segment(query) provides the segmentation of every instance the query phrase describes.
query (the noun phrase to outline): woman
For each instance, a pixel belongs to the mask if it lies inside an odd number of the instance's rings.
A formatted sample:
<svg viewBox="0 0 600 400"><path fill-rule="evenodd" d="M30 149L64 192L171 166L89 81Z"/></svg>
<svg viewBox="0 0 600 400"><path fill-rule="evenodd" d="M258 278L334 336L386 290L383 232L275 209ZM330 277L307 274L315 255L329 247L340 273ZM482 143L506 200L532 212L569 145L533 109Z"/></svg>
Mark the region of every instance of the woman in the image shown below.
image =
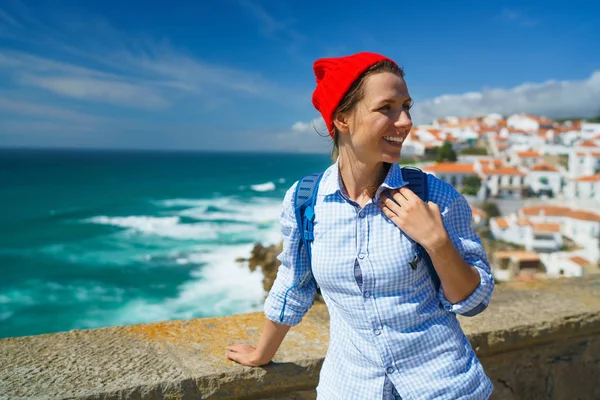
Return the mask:
<svg viewBox="0 0 600 400"><path fill-rule="evenodd" d="M312 271L314 278L307 286L294 287L309 268L306 252L298 252L300 238L292 204L295 184L285 196L281 221L284 243L278 275L265 303L266 322L258 346L234 345L229 347L227 357L245 365L258 366L269 362L291 326L297 325L312 304L317 282L330 312L330 344L321 371L317 393L319 399L487 399L493 388L455 316L483 309L490 299L494 286L488 261L479 239L471 228L471 212L468 203L452 186L430 175L428 181L430 202L426 203L406 187L398 162L402 145L412 126L409 110L412 103L401 68L390 59L374 53L360 53L351 56L316 60L314 67L317 83L312 102L322 115L339 153L336 163L325 171L321 180L315 207L314 243L312 247ZM413 269L410 264L416 253L416 242L427 251L441 281L437 292L423 260Z"/></svg>

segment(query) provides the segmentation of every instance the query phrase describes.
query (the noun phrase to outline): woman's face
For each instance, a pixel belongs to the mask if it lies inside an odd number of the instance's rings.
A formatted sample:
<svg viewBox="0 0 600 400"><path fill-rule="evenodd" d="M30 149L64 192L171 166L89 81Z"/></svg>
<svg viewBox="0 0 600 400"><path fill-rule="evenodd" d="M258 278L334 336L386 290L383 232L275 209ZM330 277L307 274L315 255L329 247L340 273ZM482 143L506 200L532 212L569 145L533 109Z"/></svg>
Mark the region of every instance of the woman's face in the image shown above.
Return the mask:
<svg viewBox="0 0 600 400"><path fill-rule="evenodd" d="M405 80L401 77L391 72L383 72L371 75L364 79L364 98L357 103L347 121L348 125L348 133L345 138L358 159L367 163L377 163L381 162L394 163L399 161L402 144L412 126L412 122L409 111L412 101L409 94Z"/></svg>

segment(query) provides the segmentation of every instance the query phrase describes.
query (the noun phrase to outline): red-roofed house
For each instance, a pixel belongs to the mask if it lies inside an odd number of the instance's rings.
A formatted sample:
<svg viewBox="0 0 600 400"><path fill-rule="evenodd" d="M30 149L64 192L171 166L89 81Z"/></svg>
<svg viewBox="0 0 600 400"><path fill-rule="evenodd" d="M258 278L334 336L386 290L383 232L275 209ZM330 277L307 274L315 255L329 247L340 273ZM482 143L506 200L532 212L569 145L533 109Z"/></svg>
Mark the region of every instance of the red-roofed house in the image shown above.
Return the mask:
<svg viewBox="0 0 600 400"><path fill-rule="evenodd" d="M542 162L532 166L525 179L526 184L530 187L533 193L538 196L545 195L550 197L554 197L560 193L562 189L562 174L557 168Z"/></svg>
<svg viewBox="0 0 600 400"><path fill-rule="evenodd" d="M600 200L600 174L595 174L593 175L587 175L569 179L564 189L565 197L571 199L595 199Z"/></svg>
<svg viewBox="0 0 600 400"><path fill-rule="evenodd" d="M485 197L502 197L519 198L524 197L527 193L528 187L525 183L525 172L519 168L510 166L505 166L501 160L493 159L495 160L477 160L474 165L475 170L479 175L482 180L482 185L485 185Z"/></svg>
<svg viewBox="0 0 600 400"><path fill-rule="evenodd" d="M543 155L538 151L528 150L526 151L518 151L513 154L511 158L511 162L516 165L522 166L530 169L533 165L538 164L543 160Z"/></svg>
<svg viewBox="0 0 600 400"><path fill-rule="evenodd" d="M477 173L474 168L473 164L469 163L445 162L437 163L427 165L422 167L423 171L430 173L458 189L463 186L464 179L469 176L477 176Z"/></svg>

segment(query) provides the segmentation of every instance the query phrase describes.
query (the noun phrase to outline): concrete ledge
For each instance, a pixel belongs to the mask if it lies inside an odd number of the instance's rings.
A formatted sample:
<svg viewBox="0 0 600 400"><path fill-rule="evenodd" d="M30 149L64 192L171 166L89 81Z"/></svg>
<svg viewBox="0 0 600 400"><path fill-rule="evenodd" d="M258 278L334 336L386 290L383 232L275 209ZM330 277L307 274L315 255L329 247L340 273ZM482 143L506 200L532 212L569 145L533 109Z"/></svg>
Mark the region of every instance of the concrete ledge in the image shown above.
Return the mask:
<svg viewBox="0 0 600 400"><path fill-rule="evenodd" d="M225 346L238 342L257 342L264 320L262 313L243 314L229 317L166 322L60 333L0 340L0 398L5 399L209 399L314 399L314 390L328 342L328 315L324 306L313 307L303 322L289 333L272 364L262 368L246 368L225 359ZM482 315L472 318L461 318L461 323L496 387L494 398L510 399L531 398L600 398L600 386L594 388L594 382L600 374L600 277L563 280L499 284L490 306Z"/></svg>

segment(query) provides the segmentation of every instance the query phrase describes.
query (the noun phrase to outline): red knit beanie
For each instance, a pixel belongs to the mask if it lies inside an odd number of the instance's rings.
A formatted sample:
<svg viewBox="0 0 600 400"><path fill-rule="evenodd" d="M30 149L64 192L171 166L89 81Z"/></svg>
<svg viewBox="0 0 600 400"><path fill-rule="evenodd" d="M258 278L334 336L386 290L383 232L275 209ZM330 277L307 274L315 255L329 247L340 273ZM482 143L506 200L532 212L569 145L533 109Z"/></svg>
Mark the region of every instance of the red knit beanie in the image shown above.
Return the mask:
<svg viewBox="0 0 600 400"><path fill-rule="evenodd" d="M321 113L330 134L333 138L334 133L333 114L346 93L357 78L369 68L379 62L386 60L396 64L395 62L384 56L378 54L366 52L362 52L352 55L343 57L331 58L324 58L316 60L313 67L316 78L317 85L312 97L313 106Z"/></svg>

